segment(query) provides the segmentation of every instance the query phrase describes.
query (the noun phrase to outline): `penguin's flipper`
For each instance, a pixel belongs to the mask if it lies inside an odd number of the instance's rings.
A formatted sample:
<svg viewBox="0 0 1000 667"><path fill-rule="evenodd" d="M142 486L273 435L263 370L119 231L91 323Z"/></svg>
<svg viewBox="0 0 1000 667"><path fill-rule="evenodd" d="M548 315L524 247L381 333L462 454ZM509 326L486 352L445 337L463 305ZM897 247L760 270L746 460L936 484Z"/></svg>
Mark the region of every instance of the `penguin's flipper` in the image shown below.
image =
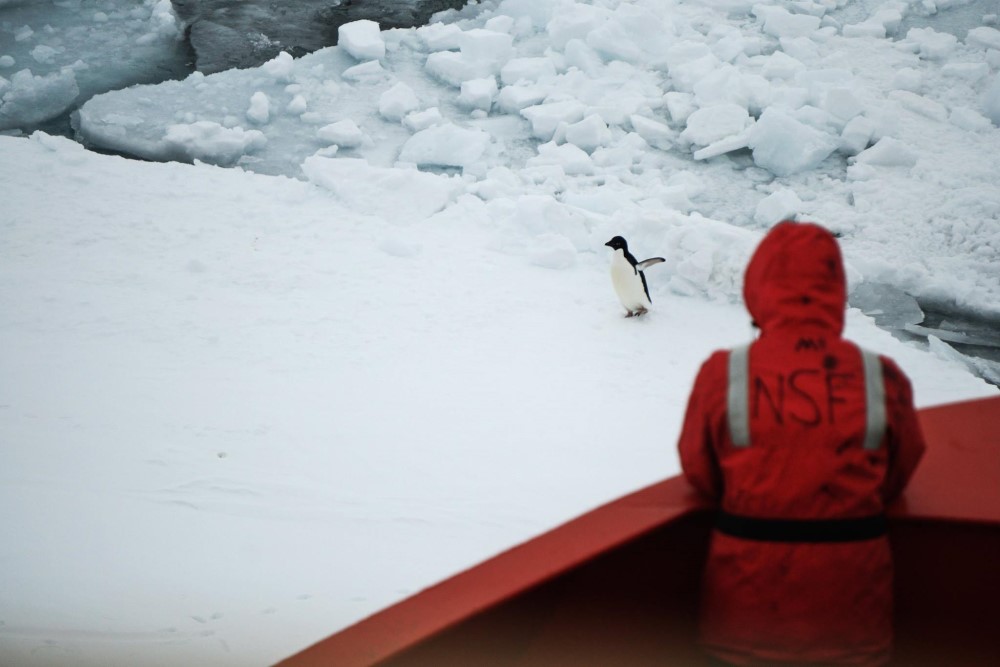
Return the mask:
<svg viewBox="0 0 1000 667"><path fill-rule="evenodd" d="M665 259L661 257L654 257L642 261L637 263L635 267L638 271L642 271L651 266L660 263L665 262Z"/></svg>
<svg viewBox="0 0 1000 667"><path fill-rule="evenodd" d="M651 304L651 299L648 288L647 282L644 274L642 271L638 271L638 274L641 280L643 291L647 299ZM640 307L644 313L645 309Z"/></svg>

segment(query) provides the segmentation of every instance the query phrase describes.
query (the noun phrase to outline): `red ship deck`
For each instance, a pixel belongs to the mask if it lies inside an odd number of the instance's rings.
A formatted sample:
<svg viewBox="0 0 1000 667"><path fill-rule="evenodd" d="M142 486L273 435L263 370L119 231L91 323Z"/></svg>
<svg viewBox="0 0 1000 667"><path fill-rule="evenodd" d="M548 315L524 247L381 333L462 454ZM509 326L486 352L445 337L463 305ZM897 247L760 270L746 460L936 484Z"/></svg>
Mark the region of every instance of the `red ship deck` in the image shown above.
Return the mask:
<svg viewBox="0 0 1000 667"><path fill-rule="evenodd" d="M698 585L711 525L711 510L691 492L683 478L674 477L616 500L423 591L325 639L280 663L283 667L452 666L512 666L701 665L705 663L695 643ZM890 509L890 536L896 560L896 665L1000 666L1000 397L928 408L919 413L929 448L903 499Z"/></svg>

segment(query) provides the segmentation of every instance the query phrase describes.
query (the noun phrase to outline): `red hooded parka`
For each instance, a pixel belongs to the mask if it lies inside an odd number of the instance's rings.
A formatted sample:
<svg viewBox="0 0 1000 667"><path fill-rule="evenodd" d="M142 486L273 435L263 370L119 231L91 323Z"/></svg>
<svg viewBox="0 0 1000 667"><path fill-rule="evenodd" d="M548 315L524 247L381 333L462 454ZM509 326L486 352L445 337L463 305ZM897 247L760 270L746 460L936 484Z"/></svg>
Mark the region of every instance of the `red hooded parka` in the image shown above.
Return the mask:
<svg viewBox="0 0 1000 667"><path fill-rule="evenodd" d="M713 534L703 582L701 640L709 652L735 664L822 663L879 665L887 661L892 643L892 562L884 527L883 508L904 489L925 448L913 406L909 380L889 358L868 355L877 372L866 371L862 350L842 337L847 287L839 247L832 234L817 225L781 222L763 239L745 271L744 300L762 335L750 345L742 376L734 352L717 351L702 365L690 398L678 447L684 474L696 489L720 503L720 521ZM868 435L869 422L884 421L884 428ZM872 400L871 382L881 393ZM742 396L731 388L743 384ZM742 430L732 420L746 424Z"/></svg>

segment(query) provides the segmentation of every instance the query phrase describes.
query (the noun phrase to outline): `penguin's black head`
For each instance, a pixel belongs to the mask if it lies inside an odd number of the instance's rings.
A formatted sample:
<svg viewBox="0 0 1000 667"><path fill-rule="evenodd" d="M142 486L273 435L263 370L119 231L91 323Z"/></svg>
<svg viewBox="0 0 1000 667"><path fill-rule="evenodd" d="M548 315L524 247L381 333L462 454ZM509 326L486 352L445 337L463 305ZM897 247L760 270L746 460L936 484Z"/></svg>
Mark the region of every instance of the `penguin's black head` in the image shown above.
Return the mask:
<svg viewBox="0 0 1000 667"><path fill-rule="evenodd" d="M605 243L605 245L612 248L616 250L620 249L626 252L627 248L627 242L623 237L619 236L612 237L612 239Z"/></svg>

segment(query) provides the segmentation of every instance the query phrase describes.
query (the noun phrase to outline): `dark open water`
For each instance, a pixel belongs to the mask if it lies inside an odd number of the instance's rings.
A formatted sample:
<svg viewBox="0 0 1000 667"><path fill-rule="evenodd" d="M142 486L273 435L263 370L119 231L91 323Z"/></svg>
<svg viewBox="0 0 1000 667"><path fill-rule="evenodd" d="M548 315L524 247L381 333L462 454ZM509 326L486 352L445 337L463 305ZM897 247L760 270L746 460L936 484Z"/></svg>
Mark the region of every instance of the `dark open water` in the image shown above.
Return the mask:
<svg viewBox="0 0 1000 667"><path fill-rule="evenodd" d="M192 67L207 74L227 69L252 67L262 64L284 49L297 56L336 44L338 27L349 22L363 19L376 20L383 29L416 27L426 24L432 15L443 10L463 8L467 0L299 0L291 2L272 0L172 0L176 13L189 26L188 39L196 59Z"/></svg>

